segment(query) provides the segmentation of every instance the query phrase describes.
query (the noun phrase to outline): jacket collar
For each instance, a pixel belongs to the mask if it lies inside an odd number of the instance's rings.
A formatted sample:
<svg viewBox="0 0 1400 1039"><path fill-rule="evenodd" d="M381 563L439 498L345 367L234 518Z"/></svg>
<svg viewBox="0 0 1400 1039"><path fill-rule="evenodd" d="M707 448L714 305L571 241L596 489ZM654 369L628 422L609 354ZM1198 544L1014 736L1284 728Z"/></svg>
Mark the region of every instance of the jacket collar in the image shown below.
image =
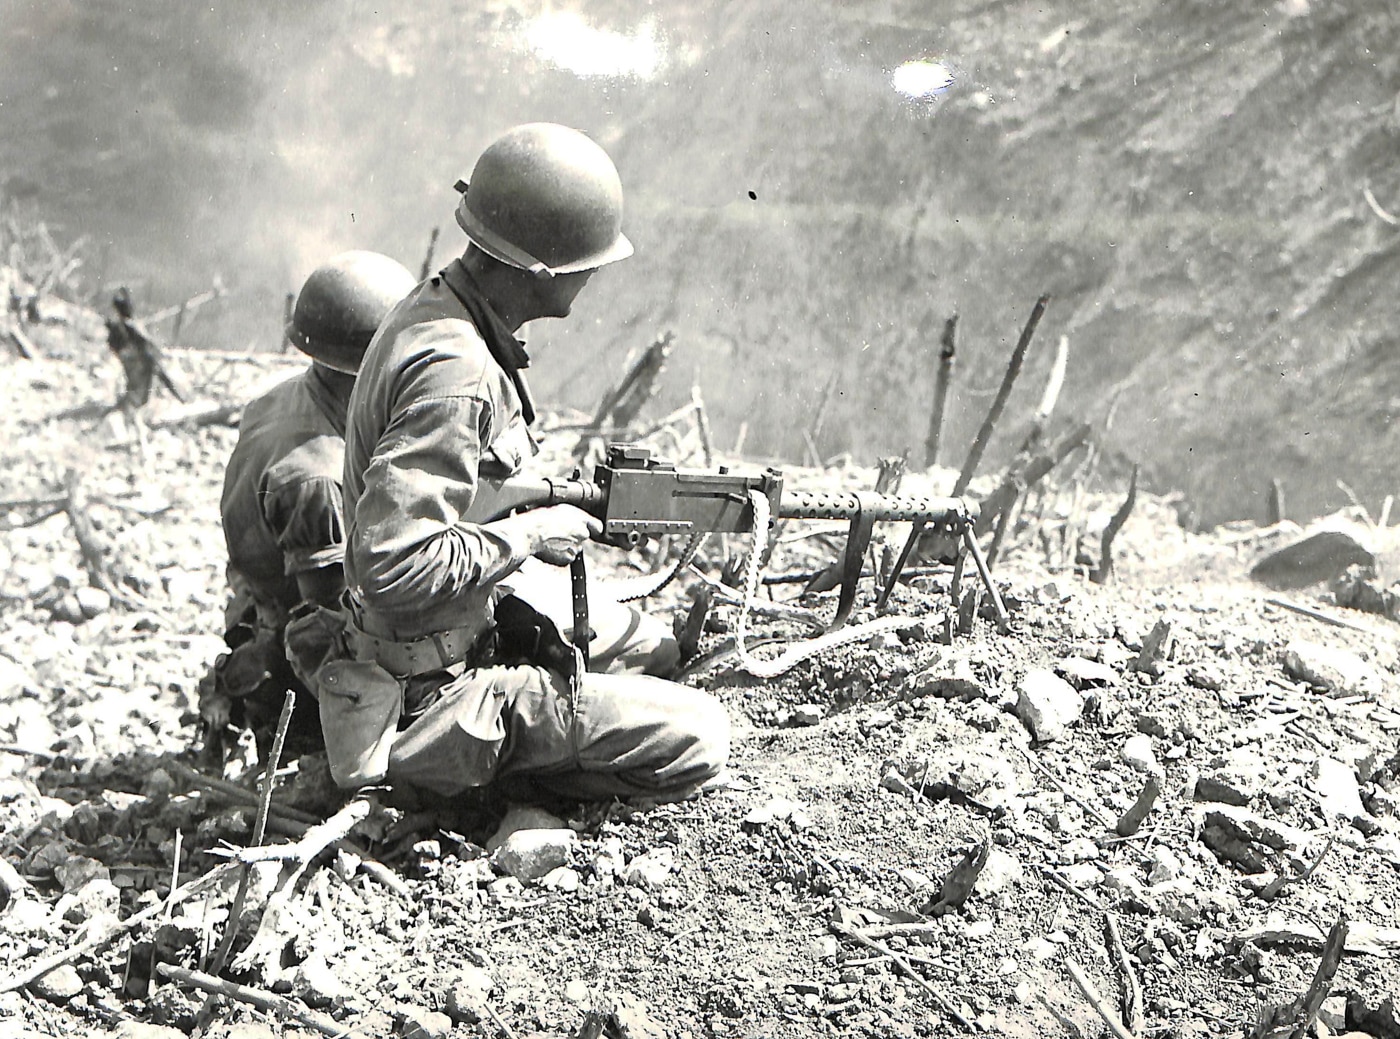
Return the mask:
<svg viewBox="0 0 1400 1039"><path fill-rule="evenodd" d="M534 402L523 372L529 365L530 359L522 342L508 329L459 258L447 265L439 275L467 311L493 358L510 377L515 385L521 401L523 417L527 425L532 424L536 414Z"/></svg>

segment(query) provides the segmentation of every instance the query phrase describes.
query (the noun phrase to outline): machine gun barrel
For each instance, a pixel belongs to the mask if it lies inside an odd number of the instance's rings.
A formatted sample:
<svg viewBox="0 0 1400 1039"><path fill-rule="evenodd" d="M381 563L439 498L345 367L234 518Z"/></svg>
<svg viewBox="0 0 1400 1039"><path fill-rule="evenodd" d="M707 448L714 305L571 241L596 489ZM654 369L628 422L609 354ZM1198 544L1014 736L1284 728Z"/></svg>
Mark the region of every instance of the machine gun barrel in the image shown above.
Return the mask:
<svg viewBox="0 0 1400 1039"><path fill-rule="evenodd" d="M837 519L852 520L859 517L878 522L919 521L934 525L956 521L967 522L975 520L979 512L977 504L969 499L918 495L889 495L866 491L836 492L815 492L783 488L778 517L792 519Z"/></svg>

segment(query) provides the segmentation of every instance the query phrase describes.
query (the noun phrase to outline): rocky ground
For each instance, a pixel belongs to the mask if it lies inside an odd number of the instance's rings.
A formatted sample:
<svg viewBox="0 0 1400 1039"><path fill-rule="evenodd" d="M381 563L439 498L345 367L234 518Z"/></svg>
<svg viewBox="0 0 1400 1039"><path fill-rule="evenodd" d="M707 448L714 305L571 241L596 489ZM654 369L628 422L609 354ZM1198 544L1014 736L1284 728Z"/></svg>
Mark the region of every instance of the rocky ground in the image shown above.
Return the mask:
<svg viewBox="0 0 1400 1039"><path fill-rule="evenodd" d="M1335 607L1321 587L1279 593L1248 582L1247 569L1280 530L1184 533L1168 502L1143 498L1116 543L1117 576L1105 586L1088 582L1056 548L1070 495L1029 508L995 572L1012 614L1007 635L984 617L945 645L948 574L923 575L895 596L907 627L809 659L777 680L754 680L723 658L690 675L727 703L737 732L730 774L716 789L677 805L553 805L498 847L507 806L485 796L467 804L378 807L345 844L297 867L274 860L254 865L225 978L287 998L300 1022L232 998L216 1003L205 1035L507 1036L892 1036L979 1031L1020 1036L1102 1034L1106 1025L1070 975L1073 966L1138 1036L1244 1035L1309 989L1333 924L1348 921L1343 954L1313 1029L1395 1037L1400 895L1400 719L1395 630L1388 620ZM196 1028L205 996L159 969L204 969L225 931L239 871L227 861L252 842L256 780L246 746L229 766L225 791L191 777L196 683L218 650L224 586L217 487L236 432L224 425L160 425L199 408L156 399L144 459L127 427L94 407L115 398L119 373L96 349L58 360L0 362L0 702L0 989L0 1034L178 1035ZM327 791L323 760L309 754L283 767L268 842L280 843L342 807ZM191 385L214 402L244 399L295 361L240 362L180 354L171 358ZM841 540L790 524L768 573L820 568ZM74 471L112 583L97 589L73 533L65 477ZM24 985L24 971L146 909L146 921ZM871 470L790 471L793 483L871 486ZM804 638L802 625L757 619L756 633ZM698 578L688 578L655 609L682 611ZM1089 498L1088 528L1101 527L1117 502ZM1125 817L1151 785L1161 792L1139 823ZM204 875L212 878L179 906L160 903ZM1140 1017L1123 1008L1130 977L1141 989ZM835 607L830 592L801 602L823 616ZM702 558L713 577L724 561L719 546ZM772 585L775 597L796 601L798 585Z"/></svg>

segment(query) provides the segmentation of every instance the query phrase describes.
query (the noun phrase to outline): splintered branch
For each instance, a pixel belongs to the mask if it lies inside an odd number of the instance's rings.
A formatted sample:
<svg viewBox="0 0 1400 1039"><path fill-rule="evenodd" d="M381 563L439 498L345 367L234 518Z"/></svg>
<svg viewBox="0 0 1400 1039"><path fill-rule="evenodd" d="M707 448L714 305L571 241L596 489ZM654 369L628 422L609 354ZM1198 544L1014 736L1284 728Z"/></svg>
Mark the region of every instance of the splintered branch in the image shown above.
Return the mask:
<svg viewBox="0 0 1400 1039"><path fill-rule="evenodd" d="M1081 423L1047 446L1043 452L1033 458L1019 471L1007 474L1000 485L981 504L981 512L974 526L976 533L980 535L991 529L1001 511L1010 508L1020 494L1036 484L1089 438L1091 427L1089 423Z"/></svg>
<svg viewBox="0 0 1400 1039"><path fill-rule="evenodd" d="M625 428L634 421L644 405L654 396L674 345L676 335L668 330L659 335L632 365L618 385L607 393L594 416L593 427L600 430L608 425Z"/></svg>
<svg viewBox="0 0 1400 1039"><path fill-rule="evenodd" d="M166 912L172 907L216 885L234 867L234 863L224 863L215 867L200 877L171 892L166 900L154 904L124 920L98 930L80 943L34 961L25 968L0 981L0 994L23 988L56 968L104 947L113 940Z"/></svg>
<svg viewBox="0 0 1400 1039"><path fill-rule="evenodd" d="M954 498L962 496L970 483L1002 412L1024 361L1025 355L1050 298L1043 294L1037 301L1014 349L1001 385L975 438L951 493ZM895 575L900 574L923 535L926 524L920 520L913 523L910 533L892 570ZM879 610L884 610L893 589L893 582L888 582L881 591L877 604ZM989 516L984 505L980 518L989 523L995 517ZM982 529L979 522L979 534Z"/></svg>
<svg viewBox="0 0 1400 1039"><path fill-rule="evenodd" d="M964 1017L940 991L935 988L899 953L870 939L856 930L831 922L828 926L836 935L851 939L890 960L907 977L929 994L938 1007L961 1026L970 1031L975 1030L973 1024Z"/></svg>
<svg viewBox="0 0 1400 1039"><path fill-rule="evenodd" d="M296 697L294 690L287 690L264 775L252 837L252 845L256 847L262 844L266 830L277 768L279 764ZM240 873L239 883L229 916L226 931L209 966L212 973L217 975L222 971L232 950L251 877L250 867L245 863Z"/></svg>
<svg viewBox="0 0 1400 1039"><path fill-rule="evenodd" d="M1090 577L1093 582L1101 585L1107 583L1113 572L1112 545L1115 538L1128 519L1135 504L1139 467L1134 465L1131 475L1128 491L1123 503L1110 519L1102 534L1100 563Z"/></svg>

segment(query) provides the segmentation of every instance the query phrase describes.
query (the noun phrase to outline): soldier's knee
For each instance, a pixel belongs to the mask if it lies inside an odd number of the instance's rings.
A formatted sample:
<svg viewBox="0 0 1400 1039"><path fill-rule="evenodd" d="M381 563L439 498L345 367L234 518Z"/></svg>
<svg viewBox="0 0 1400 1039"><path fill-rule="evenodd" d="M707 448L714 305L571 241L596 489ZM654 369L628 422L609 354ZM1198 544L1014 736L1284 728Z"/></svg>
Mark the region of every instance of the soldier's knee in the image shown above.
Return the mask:
<svg viewBox="0 0 1400 1039"><path fill-rule="evenodd" d="M703 782L718 775L726 765L730 751L730 723L726 708L718 699L708 692L681 686L677 687L688 694L684 708L679 713L691 742L687 757L688 770L695 782Z"/></svg>

